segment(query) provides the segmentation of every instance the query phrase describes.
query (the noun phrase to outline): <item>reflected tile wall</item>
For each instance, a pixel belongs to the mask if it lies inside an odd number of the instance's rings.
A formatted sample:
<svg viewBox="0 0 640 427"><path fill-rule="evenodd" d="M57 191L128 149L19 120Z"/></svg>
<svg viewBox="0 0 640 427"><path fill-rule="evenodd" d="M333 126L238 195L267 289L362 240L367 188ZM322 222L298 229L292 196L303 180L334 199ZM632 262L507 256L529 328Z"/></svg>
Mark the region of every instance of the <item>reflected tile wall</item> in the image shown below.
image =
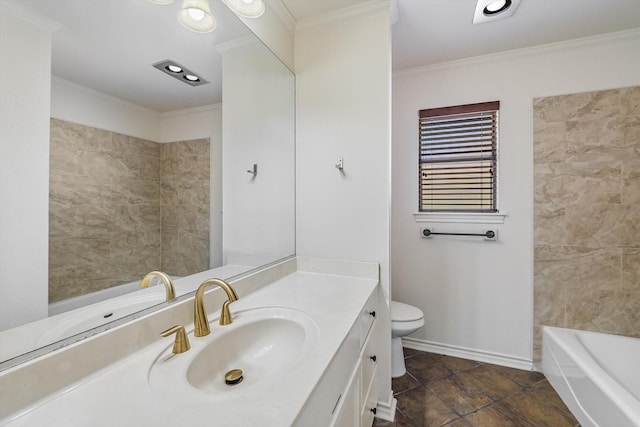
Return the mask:
<svg viewBox="0 0 640 427"><path fill-rule="evenodd" d="M640 337L640 188L640 87L619 89L535 99L533 103L534 147L534 326L534 360L540 362L540 328L546 325Z"/></svg>
<svg viewBox="0 0 640 427"><path fill-rule="evenodd" d="M141 279L149 271L164 268L161 244L167 242L180 248L178 266L186 263L180 259L198 260L188 267L202 269L208 265L209 159L208 140L189 141L167 144L158 143L51 118L50 171L49 278L49 301L53 302ZM170 233L173 223L164 224L163 211L176 210L176 205L198 219L199 227L182 234L186 243L180 244L181 240L163 238L162 230L166 228ZM161 183L176 181L178 175L185 182L187 173L180 174L169 168L163 182L162 174L167 163L162 161L162 149L165 145L173 147L166 152L176 152L175 161L180 171L197 170L193 184L179 182L175 184L180 196L172 200L163 201ZM207 173L206 185L200 176ZM196 201L204 203L197 208L193 207ZM205 209L207 218L205 222L201 218ZM198 188L195 196L191 194L193 188ZM195 233L200 239L193 239ZM168 274L180 274L173 271Z"/></svg>
<svg viewBox="0 0 640 427"><path fill-rule="evenodd" d="M183 276L193 274L209 268L210 178L210 144L208 139L193 140L162 144L161 149L162 245L162 270L171 275Z"/></svg>

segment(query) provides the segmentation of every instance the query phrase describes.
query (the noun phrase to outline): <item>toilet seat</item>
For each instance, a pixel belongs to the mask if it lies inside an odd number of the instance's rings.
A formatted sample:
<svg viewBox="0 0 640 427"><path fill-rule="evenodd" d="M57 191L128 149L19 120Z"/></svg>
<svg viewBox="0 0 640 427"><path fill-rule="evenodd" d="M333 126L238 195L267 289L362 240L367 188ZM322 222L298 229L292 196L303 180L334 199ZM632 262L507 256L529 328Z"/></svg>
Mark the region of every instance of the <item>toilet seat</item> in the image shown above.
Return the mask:
<svg viewBox="0 0 640 427"><path fill-rule="evenodd" d="M395 323L412 322L421 320L424 316L423 312L419 309L413 306L403 303L395 301L391 301L390 308L390 313L391 321Z"/></svg>

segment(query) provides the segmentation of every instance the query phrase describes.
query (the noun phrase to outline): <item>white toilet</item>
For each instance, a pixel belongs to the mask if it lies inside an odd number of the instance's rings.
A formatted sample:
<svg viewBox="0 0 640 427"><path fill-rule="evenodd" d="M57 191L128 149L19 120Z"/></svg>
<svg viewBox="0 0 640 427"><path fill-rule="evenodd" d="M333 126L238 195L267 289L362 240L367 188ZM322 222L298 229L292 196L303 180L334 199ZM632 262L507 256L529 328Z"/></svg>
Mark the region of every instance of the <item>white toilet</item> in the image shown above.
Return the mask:
<svg viewBox="0 0 640 427"><path fill-rule="evenodd" d="M393 378L399 377L405 374L406 372L402 342L401 338L414 332L424 325L424 315L421 310L413 306L401 302L391 301L390 310L392 337L392 366L391 373Z"/></svg>

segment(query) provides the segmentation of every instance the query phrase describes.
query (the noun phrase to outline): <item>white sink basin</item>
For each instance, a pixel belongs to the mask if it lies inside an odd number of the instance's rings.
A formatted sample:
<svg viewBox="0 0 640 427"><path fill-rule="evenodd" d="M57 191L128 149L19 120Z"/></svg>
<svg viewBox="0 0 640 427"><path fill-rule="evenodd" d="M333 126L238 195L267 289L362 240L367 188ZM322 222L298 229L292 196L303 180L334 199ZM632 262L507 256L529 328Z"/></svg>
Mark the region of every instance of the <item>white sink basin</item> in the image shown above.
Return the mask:
<svg viewBox="0 0 640 427"><path fill-rule="evenodd" d="M223 398L228 398L252 389L261 384L268 386L271 380L288 375L294 367L304 359L314 347L318 333L318 327L311 317L295 309L271 307L251 309L234 313L232 305L233 324L225 326L219 326L216 319L211 320L211 334L206 337L195 337L189 332L189 338L192 348L185 353L173 355L171 339L165 349L153 363L149 372L148 380L153 389L176 393L183 387ZM229 386L225 381L225 374L234 369L243 370L243 380L237 384Z"/></svg>

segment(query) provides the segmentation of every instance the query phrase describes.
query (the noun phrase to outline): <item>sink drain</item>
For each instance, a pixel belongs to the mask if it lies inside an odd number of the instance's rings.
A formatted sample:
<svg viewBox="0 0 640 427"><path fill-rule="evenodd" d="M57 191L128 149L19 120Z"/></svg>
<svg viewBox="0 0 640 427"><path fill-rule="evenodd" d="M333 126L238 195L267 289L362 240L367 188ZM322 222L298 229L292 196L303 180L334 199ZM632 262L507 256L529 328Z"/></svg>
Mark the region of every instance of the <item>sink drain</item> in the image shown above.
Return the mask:
<svg viewBox="0 0 640 427"><path fill-rule="evenodd" d="M225 375L225 383L228 385L235 385L240 383L243 379L243 371L240 369L235 369L228 371Z"/></svg>

